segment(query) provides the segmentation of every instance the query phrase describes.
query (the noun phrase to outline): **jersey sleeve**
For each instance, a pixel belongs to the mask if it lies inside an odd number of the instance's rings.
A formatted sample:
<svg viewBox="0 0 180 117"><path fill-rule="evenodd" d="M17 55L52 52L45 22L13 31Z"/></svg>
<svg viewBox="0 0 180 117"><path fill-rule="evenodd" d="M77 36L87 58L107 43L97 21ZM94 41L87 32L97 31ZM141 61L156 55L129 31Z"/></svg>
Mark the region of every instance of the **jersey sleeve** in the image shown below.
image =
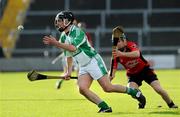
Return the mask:
<svg viewBox="0 0 180 117"><path fill-rule="evenodd" d="M60 43L65 43L65 39L66 39L64 32L62 32L60 37L59 40ZM72 55L72 53L68 51L63 49L64 55L67 57L71 57Z"/></svg>
<svg viewBox="0 0 180 117"><path fill-rule="evenodd" d="M128 43L128 48L132 51L140 51L137 45L137 44L130 42L132 43Z"/></svg>
<svg viewBox="0 0 180 117"><path fill-rule="evenodd" d="M59 38L59 42L61 43L65 43L65 37L64 32L62 32Z"/></svg>
<svg viewBox="0 0 180 117"><path fill-rule="evenodd" d="M79 45L80 47L83 43L87 41L85 37L86 35L85 34L82 30L77 28L77 29L72 31L72 38L74 38L71 44L75 46L77 48L79 48Z"/></svg>

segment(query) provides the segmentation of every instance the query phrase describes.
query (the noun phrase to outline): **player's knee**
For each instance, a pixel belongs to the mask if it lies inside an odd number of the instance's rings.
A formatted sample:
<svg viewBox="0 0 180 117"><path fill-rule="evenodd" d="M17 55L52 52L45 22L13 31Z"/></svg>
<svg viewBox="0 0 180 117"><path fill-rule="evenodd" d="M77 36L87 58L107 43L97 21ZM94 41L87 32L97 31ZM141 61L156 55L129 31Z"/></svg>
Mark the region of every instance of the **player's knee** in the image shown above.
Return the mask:
<svg viewBox="0 0 180 117"><path fill-rule="evenodd" d="M79 93L83 95L85 95L88 89L84 87L79 87Z"/></svg>
<svg viewBox="0 0 180 117"><path fill-rule="evenodd" d="M112 92L112 87L108 86L104 87L103 88L104 92L105 92L109 93Z"/></svg>

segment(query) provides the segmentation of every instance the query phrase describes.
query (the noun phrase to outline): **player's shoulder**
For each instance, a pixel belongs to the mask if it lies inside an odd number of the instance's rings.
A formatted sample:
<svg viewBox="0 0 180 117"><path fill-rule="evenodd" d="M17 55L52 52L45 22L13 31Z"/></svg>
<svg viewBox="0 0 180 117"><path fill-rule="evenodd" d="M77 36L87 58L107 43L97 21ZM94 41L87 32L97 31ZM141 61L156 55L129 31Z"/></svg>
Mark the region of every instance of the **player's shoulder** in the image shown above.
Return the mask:
<svg viewBox="0 0 180 117"><path fill-rule="evenodd" d="M70 32L79 31L80 31L80 28L75 25L71 25L70 30Z"/></svg>
<svg viewBox="0 0 180 117"><path fill-rule="evenodd" d="M60 39L63 38L65 38L66 34L65 36L65 32L62 32L60 35Z"/></svg>
<svg viewBox="0 0 180 117"><path fill-rule="evenodd" d="M135 42L131 41L127 41L127 46L131 48L138 48L137 44Z"/></svg>
<svg viewBox="0 0 180 117"><path fill-rule="evenodd" d="M65 32L63 32L60 34L59 41L64 43L66 38Z"/></svg>
<svg viewBox="0 0 180 117"><path fill-rule="evenodd" d="M81 30L80 28L74 25L72 25L69 32L70 35L73 36L80 34Z"/></svg>
<svg viewBox="0 0 180 117"><path fill-rule="evenodd" d="M133 45L133 44L137 45L135 42L131 41L127 41L128 46L129 45Z"/></svg>

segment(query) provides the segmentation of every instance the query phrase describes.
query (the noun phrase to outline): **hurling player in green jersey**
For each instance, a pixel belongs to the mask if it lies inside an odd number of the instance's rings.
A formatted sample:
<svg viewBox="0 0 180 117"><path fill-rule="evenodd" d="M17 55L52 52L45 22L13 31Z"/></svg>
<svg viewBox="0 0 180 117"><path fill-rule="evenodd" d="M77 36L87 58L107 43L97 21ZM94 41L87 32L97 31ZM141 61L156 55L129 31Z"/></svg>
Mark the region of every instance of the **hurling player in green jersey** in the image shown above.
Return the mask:
<svg viewBox="0 0 180 117"><path fill-rule="evenodd" d="M43 39L44 44L51 45L64 50L64 54L67 58L67 71L64 75L64 76L66 80L70 79L71 74L72 70L72 64L73 58L75 59L79 66L79 70L78 79L77 83L79 88L79 92L90 101L98 106L101 109L97 112L112 112L112 110L110 106L103 100L100 97L90 90L90 87L93 81L93 80L97 80L99 84L105 92L111 93L109 92L125 93L130 95L139 101L139 103L143 105L143 107L144 107L146 103L146 99L145 98L139 90L131 88L126 87L121 85L117 85L111 84L107 74L107 69L102 58L101 57L94 49L90 44L87 39L87 37L84 31L73 24L74 16L72 12L68 11L62 11L56 15L54 24L55 24L56 29L62 33L58 42L55 37L51 36L45 36Z"/></svg>

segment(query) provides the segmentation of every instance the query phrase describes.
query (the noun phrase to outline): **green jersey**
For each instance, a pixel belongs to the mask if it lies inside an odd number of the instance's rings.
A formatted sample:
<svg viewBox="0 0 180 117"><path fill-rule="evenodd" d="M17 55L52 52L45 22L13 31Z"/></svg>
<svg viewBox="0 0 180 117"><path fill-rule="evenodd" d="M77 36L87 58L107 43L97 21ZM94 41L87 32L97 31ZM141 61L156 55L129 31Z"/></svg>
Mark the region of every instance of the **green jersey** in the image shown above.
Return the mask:
<svg viewBox="0 0 180 117"><path fill-rule="evenodd" d="M73 24L70 28L70 30L68 34L67 34L64 32L62 32L60 37L59 42L63 43L70 44L76 47L76 51L75 52L71 52L66 50L64 50L64 55L68 57L73 57L77 62L80 66L83 66L89 63L92 57L93 58L97 53L94 49L90 44L88 41L86 34L79 28L74 25Z"/></svg>

